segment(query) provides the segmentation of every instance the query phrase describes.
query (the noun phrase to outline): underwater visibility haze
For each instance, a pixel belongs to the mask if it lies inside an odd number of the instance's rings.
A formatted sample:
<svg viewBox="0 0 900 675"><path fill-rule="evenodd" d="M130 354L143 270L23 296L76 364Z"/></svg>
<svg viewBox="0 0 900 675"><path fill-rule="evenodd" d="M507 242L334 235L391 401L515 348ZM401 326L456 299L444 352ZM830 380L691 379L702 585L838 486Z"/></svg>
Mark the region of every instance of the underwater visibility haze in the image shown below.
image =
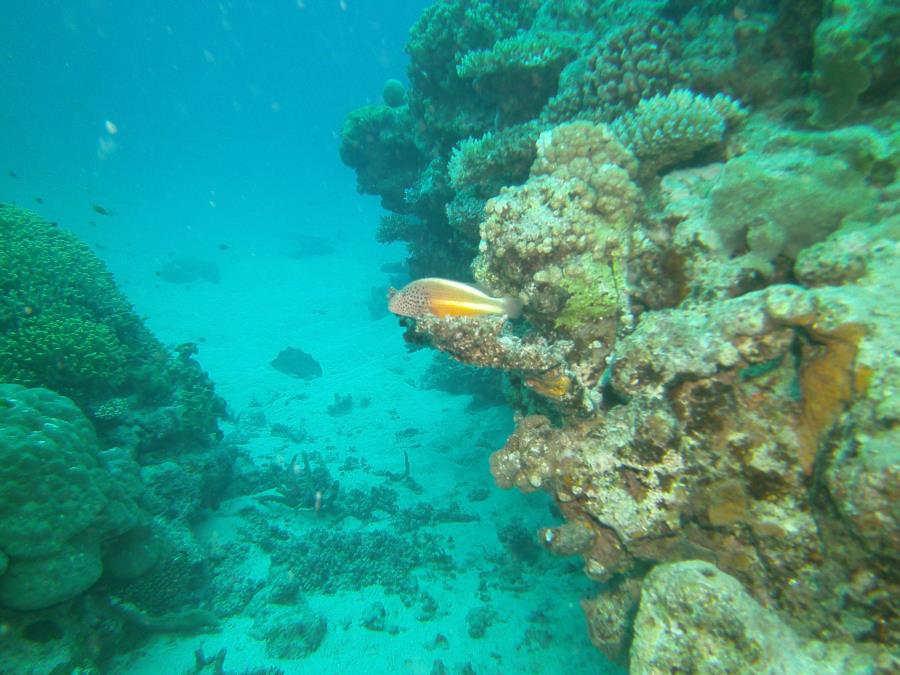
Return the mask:
<svg viewBox="0 0 900 675"><path fill-rule="evenodd" d="M0 33L0 504L0 671L3 675L369 673L451 674L888 673L900 671L900 266L900 6L889 0L229 0L184 3L45 0L4 4Z"/></svg>

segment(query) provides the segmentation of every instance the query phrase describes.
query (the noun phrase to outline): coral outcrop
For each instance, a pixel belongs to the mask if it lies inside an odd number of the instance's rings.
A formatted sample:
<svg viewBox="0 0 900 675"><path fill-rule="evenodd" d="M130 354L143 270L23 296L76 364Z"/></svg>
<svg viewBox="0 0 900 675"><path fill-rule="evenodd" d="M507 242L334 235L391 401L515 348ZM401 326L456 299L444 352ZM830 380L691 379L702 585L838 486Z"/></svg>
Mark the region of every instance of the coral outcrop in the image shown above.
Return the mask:
<svg viewBox="0 0 900 675"><path fill-rule="evenodd" d="M831 127L845 120L856 110L860 97L868 93L885 96L900 82L897 64L900 54L897 37L900 32L900 8L888 0L877 0L863 4L849 0L835 0L827 4L830 10L827 17L816 28L814 39L814 59L813 86L816 93L815 108L811 120L814 125Z"/></svg>
<svg viewBox="0 0 900 675"><path fill-rule="evenodd" d="M184 630L187 624L172 617L211 617L201 607L206 559L187 524L201 508L218 503L234 462L234 450L220 444L219 422L226 406L195 358L197 347L189 342L167 349L142 324L104 266L76 236L26 210L0 205L0 486L0 621L12 637L3 648L11 663L27 663L44 672L71 671L105 664L112 652L127 649L145 630ZM33 647L46 634L58 634L41 654L41 662Z"/></svg>
<svg viewBox="0 0 900 675"><path fill-rule="evenodd" d="M550 551L583 557L586 574L604 585L598 596L583 603L595 644L642 672L716 669L742 671L762 662L790 670L891 669L879 655L900 644L900 513L900 446L898 440L900 361L895 344L900 325L900 279L893 268L900 240L900 138L897 134L896 10L889 2L775 3L526 3L517 14L503 2L459 2L442 3L440 12L494 22L466 24L466 46L428 45L415 27L409 107L430 158L430 207L402 233L426 276L445 272L429 265L427 251L452 247L461 271L492 291L522 300L524 321L423 319L407 326L409 335L472 365L503 370L517 415L516 430L490 460L498 485L552 493L566 523L538 533ZM467 87L482 75L521 72L500 60L522 51L530 36L547 51L528 63L558 81L515 111ZM680 623L701 641L720 639L719 650L686 648L678 653L658 648ZM689 612L688 596L709 605L708 616ZM425 84L419 77L439 63L444 77ZM552 43L553 30L571 30L564 47ZM791 645L779 654L773 647L783 631ZM437 94L435 82L454 83Z"/></svg>
<svg viewBox="0 0 900 675"><path fill-rule="evenodd" d="M854 652L848 645L803 640L772 611L763 607L744 590L739 582L709 563L698 561L688 561L657 566L648 576L643 586L640 609L635 619L635 639L631 651L630 672L637 674L668 672L746 672L750 663L754 672L814 673L831 674L870 673L878 666L889 668L889 658Z"/></svg>
<svg viewBox="0 0 900 675"><path fill-rule="evenodd" d="M481 227L480 254L472 265L477 281L504 294L516 294L525 302L527 318L537 325L556 328L571 337L583 332L586 325L606 324L606 333L613 331L625 298L619 291L627 272L630 228L637 210L637 188L631 179L637 164L607 126L575 121L542 133L537 142L537 155L528 180L523 186L507 188L487 204Z"/></svg>
<svg viewBox="0 0 900 675"><path fill-rule="evenodd" d="M95 583L104 571L103 557L112 550L109 543L146 524L147 516L137 504L143 491L138 466L127 455L118 457L116 451L101 452L95 433L88 420L70 400L44 388L27 389L18 385L0 385L0 549L4 563L0 578L0 606L18 610L37 610L74 598Z"/></svg>
<svg viewBox="0 0 900 675"><path fill-rule="evenodd" d="M207 447L219 440L218 419L224 415L224 402L215 394L213 384L192 357L197 346L183 345L173 353L155 339L134 312L101 261L77 237L30 212L13 206L0 205L0 350L0 381L31 387L46 387L71 398L98 428L101 439L111 445L135 445L145 453L172 453L192 447Z"/></svg>

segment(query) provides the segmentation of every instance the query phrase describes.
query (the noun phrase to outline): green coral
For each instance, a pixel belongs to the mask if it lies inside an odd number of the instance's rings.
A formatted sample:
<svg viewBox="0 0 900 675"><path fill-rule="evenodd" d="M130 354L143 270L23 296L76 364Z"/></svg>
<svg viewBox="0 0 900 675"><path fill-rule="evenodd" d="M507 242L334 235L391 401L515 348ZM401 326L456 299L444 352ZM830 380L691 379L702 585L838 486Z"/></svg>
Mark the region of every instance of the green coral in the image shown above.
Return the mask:
<svg viewBox="0 0 900 675"><path fill-rule="evenodd" d="M154 445L176 450L179 442L204 445L217 435L217 419L224 415L224 404L213 392L212 384L194 360L174 357L158 342L132 310L102 262L77 237L30 212L4 204L0 208L0 381L49 388L73 399L95 422L105 442L143 449ZM117 400L118 413L110 417L107 402Z"/></svg>
<svg viewBox="0 0 900 675"><path fill-rule="evenodd" d="M497 111L497 116L508 123L520 122L534 118L551 96L556 93L559 75L563 67L577 55L579 47L579 34L571 32L530 30L519 32L512 36L497 41L490 48L473 50L458 58L457 75L462 79L471 81L475 93Z"/></svg>
<svg viewBox="0 0 900 675"><path fill-rule="evenodd" d="M19 330L13 331L0 343L0 381L21 383L30 386L44 386L80 400L95 400L120 389L127 379L128 351L109 326L84 318L54 316L52 312L46 312L22 322Z"/></svg>
<svg viewBox="0 0 900 675"><path fill-rule="evenodd" d="M0 206L0 318L0 380L32 386L48 386L85 404L99 402L124 386L128 380L127 368L139 346L152 342L149 334L119 292L110 274L88 248L73 235L50 224L34 214L12 206Z"/></svg>
<svg viewBox="0 0 900 675"><path fill-rule="evenodd" d="M816 107L810 121L817 126L830 127L839 123L853 113L861 96L873 89L881 89L886 94L895 90L900 78L897 73L897 63L900 58L900 8L893 0L875 0L863 3L853 0L832 0L830 16L820 23L815 33L814 70L812 83L816 94Z"/></svg>
<svg viewBox="0 0 900 675"><path fill-rule="evenodd" d="M658 95L648 99L642 99L634 110L616 119L611 126L618 137L640 161L642 173L653 174L687 160L703 149L722 142L727 128L743 118L745 114L738 103L723 94L710 98L685 90L676 90L664 95Z"/></svg>
<svg viewBox="0 0 900 675"><path fill-rule="evenodd" d="M44 388L27 389L15 384L0 385L0 549L8 560L8 569L0 577L0 605L21 610L39 609L74 597L92 585L102 573L102 543L133 529L141 523L143 516L135 501L142 490L135 463L128 458L112 457L100 452L98 439L90 423L72 401Z"/></svg>
<svg viewBox="0 0 900 675"><path fill-rule="evenodd" d="M404 85L399 81L395 79L389 79L384 84L382 92L382 97L385 104L392 108L399 108L407 103L407 95Z"/></svg>
<svg viewBox="0 0 900 675"><path fill-rule="evenodd" d="M341 133L340 155L343 162L356 170L358 189L361 193L381 195L384 208L402 213L408 211L405 201L405 193L416 181L427 163L425 156L419 149L412 134L413 122L407 106L373 105L353 110L346 118Z"/></svg>
<svg viewBox="0 0 900 675"><path fill-rule="evenodd" d="M457 59L457 73L460 78L466 79L483 78L495 76L509 77L518 74L524 74L530 78L538 71L551 70L558 70L577 53L577 36L569 32L561 32L523 31L494 43L489 49L479 49L470 51Z"/></svg>

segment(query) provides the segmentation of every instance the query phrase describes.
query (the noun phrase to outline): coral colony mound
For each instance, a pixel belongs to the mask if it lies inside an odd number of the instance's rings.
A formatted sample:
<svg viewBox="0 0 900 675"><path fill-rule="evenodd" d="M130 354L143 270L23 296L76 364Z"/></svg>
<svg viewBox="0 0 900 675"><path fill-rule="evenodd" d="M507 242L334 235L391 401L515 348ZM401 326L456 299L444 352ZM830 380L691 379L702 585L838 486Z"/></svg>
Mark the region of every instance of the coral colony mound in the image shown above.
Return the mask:
<svg viewBox="0 0 900 675"><path fill-rule="evenodd" d="M582 556L584 573L603 586L582 604L594 645L636 672L896 672L900 555L900 357L896 347L900 329L900 187L896 174L900 159L900 6L891 1L571 2L448 0L426 10L411 31L408 91L386 84L383 104L352 110L343 127L341 157L357 171L359 191L379 195L386 210L377 236L409 243L411 275L473 281L496 298L518 299L522 318L437 311L424 300L402 318L409 343L440 349L466 364L503 371L517 418L515 430L490 461L498 485L551 493L566 523L539 531L539 541L554 553Z"/></svg>
<svg viewBox="0 0 900 675"><path fill-rule="evenodd" d="M216 505L228 481L234 459L233 451L222 445L218 422L226 408L194 357L196 347L188 343L168 350L149 332L121 294L103 264L75 236L23 209L0 205L0 383L0 495L0 623L4 626L4 672L64 672L100 661L130 642L122 636L162 620L196 628L215 624L215 616L199 608L198 590L203 577L202 557L188 522L200 509ZM57 647L65 634L66 649Z"/></svg>

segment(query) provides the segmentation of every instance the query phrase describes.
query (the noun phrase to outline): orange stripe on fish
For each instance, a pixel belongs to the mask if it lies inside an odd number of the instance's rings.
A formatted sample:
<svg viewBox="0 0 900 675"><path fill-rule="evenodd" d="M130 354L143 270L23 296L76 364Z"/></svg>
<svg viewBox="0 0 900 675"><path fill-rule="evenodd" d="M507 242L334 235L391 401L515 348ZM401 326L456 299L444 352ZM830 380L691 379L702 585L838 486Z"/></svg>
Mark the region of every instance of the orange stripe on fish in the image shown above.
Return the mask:
<svg viewBox="0 0 900 675"><path fill-rule="evenodd" d="M439 278L424 278L412 282L399 291L390 289L388 307L391 312L400 316L419 318L430 316L441 318L448 317L465 317L491 315L504 315L515 319L521 312L521 303L518 299L509 297L491 297L472 285Z"/></svg>

